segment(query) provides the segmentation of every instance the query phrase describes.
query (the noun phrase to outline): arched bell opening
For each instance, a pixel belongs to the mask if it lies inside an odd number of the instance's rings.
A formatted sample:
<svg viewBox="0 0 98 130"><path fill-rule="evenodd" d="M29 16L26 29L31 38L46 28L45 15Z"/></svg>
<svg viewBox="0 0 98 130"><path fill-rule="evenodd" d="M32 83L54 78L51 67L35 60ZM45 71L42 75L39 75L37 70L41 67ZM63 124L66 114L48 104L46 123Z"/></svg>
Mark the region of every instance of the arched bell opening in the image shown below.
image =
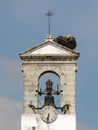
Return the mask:
<svg viewBox="0 0 98 130"><path fill-rule="evenodd" d="M52 86L52 92L53 90L52 95L54 99L54 106L55 105L57 107L61 107L60 103L61 105L60 101L61 103L60 98L60 94L56 95L58 94L55 94L55 90L57 92L58 91L59 93L60 89L60 78L58 74L52 71L46 71L44 72L39 76L38 83L38 90L41 91L46 91L46 88L50 85L51 88ZM38 95L38 107L41 107L45 105L46 104L45 100L45 96L47 95L44 94L42 95ZM53 102L53 101L49 101L49 102Z"/></svg>

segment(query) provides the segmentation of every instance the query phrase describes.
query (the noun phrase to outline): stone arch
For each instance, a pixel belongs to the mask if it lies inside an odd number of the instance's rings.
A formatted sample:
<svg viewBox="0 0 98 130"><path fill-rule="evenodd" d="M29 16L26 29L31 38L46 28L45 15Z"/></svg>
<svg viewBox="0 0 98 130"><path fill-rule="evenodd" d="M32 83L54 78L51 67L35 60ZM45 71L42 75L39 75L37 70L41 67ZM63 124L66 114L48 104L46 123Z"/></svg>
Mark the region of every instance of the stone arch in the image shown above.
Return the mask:
<svg viewBox="0 0 98 130"><path fill-rule="evenodd" d="M54 73L55 74L60 78L59 74L56 72L52 70L48 70L44 71L39 75L38 80L38 82L40 78L43 74L47 73L51 72L49 73Z"/></svg>
<svg viewBox="0 0 98 130"><path fill-rule="evenodd" d="M57 90L57 85L59 90L60 90L60 77L55 71L47 70L49 71L44 71L39 75L38 80L38 84L39 84L38 88L40 91L40 89L44 90L46 87L46 85L45 84L48 79L52 79L51 80L53 83L53 89L56 90ZM44 99L45 95L41 96L38 96L38 105L39 107L43 106L44 102ZM60 94L59 96L55 95L52 96L54 96L55 104L56 106L60 106Z"/></svg>

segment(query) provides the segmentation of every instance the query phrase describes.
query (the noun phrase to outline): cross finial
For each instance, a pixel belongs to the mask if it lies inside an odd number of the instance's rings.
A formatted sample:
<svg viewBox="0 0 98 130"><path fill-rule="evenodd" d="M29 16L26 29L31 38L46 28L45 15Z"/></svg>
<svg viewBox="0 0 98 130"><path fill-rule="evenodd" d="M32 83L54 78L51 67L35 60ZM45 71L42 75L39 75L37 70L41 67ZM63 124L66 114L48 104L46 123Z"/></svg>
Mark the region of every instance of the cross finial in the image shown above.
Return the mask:
<svg viewBox="0 0 98 130"><path fill-rule="evenodd" d="M48 12L49 13L44 14L48 16L48 20L49 32L49 36L50 34L50 30L51 20L51 16L54 15L51 11L50 8Z"/></svg>

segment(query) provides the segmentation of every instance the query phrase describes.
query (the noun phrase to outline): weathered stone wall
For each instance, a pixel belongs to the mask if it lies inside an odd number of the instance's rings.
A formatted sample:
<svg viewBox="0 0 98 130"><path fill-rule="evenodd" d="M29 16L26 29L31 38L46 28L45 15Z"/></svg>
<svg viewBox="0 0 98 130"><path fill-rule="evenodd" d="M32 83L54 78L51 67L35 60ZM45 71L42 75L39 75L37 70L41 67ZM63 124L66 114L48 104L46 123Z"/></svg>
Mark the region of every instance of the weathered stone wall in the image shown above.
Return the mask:
<svg viewBox="0 0 98 130"><path fill-rule="evenodd" d="M63 91L63 93L61 95L61 106L65 105L65 103L69 103L70 104L70 108L69 109L68 114L75 114L75 73L77 68L76 67L76 62L74 60L70 61L55 61L51 59L51 61L24 61L22 65L23 76L24 80L24 113L34 113L31 108L28 107L28 103L29 105L31 100L32 102L32 104L36 106L37 106L37 95L36 91L38 86L38 81L39 77L43 72L48 71L52 71L58 74L60 78L60 86Z"/></svg>

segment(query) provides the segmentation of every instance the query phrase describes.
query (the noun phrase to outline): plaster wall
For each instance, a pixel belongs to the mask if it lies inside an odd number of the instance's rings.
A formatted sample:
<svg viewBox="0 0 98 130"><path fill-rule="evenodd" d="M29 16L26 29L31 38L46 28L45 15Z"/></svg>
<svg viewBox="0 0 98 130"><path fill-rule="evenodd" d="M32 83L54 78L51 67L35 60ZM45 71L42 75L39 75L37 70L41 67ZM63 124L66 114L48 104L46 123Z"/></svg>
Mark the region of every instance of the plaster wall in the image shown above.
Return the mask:
<svg viewBox="0 0 98 130"><path fill-rule="evenodd" d="M58 116L55 122L48 124L42 121L40 117L40 115L34 114L23 114L22 117L21 122L22 126L21 124L21 130L76 130L76 115L66 115L68 114L64 115L62 114L58 115Z"/></svg>

